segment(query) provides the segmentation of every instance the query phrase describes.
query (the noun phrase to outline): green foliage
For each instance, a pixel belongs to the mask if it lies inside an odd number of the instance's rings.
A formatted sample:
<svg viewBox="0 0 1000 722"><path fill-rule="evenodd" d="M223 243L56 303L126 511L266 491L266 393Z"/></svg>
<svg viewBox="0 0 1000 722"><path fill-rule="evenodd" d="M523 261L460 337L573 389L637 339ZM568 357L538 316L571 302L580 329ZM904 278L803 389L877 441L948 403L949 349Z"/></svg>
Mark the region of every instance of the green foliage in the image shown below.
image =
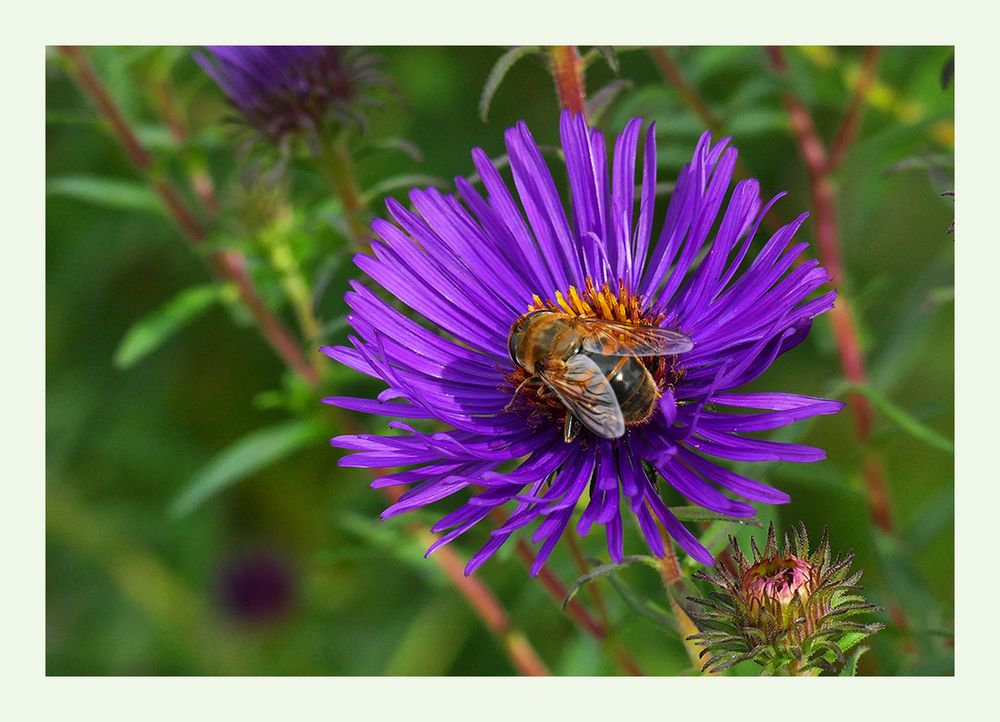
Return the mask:
<svg viewBox="0 0 1000 722"><path fill-rule="evenodd" d="M935 448L950 454L954 454L954 444L922 423L912 415L899 408L880 393L869 386L855 386L855 390L869 398L873 405L890 420L912 436Z"/></svg>
<svg viewBox="0 0 1000 722"><path fill-rule="evenodd" d="M148 179L137 176L111 130L72 83L58 54L50 50L46 92L47 142L47 672L51 674L510 674L501 646L425 552L427 543L409 527L428 529L455 501L443 501L429 512L379 522L383 501L366 472L340 467L324 440L337 433L385 432L385 418L366 418L319 407L322 395L372 396L382 389L368 378L318 355L319 345L346 343L351 330L343 294L354 277L352 228L383 212L382 199L419 184L450 189L455 175L479 183L467 151L479 146L505 168L502 128L526 119L553 167L561 161L553 86L543 61L517 66L540 48L379 48L402 100L368 112L369 127L347 133L361 207L354 224L309 147L246 149L229 105L184 48L88 48L92 63L155 161L155 177L173 182L210 235L197 252L185 247ZM744 549L759 526L800 518L816 529L828 525L839 545L856 550L870 600L908 620L870 637L850 630L834 644L801 649L844 674L952 674L954 667L954 442L954 357L953 198L939 195L954 188L952 48L883 48L875 88L864 100L859 132L835 178L846 280L839 290L853 302L871 380L862 390L876 408L877 434L870 443L884 461L897 534L883 535L869 521L859 448L849 412L765 434L768 439L821 446L829 458L814 464L735 464L735 470L790 493L789 506L760 505L752 519L726 519L689 504L665 482L660 490L673 512L716 554L733 534ZM683 674L693 669L660 575L634 567L653 566L635 529L625 529L626 565L611 565L598 529L582 540L586 572L560 547L545 567L609 633L603 644L581 631L526 571L512 543L477 573L556 674L619 674L615 645L621 644L648 674ZM772 213L780 224L811 208L810 194L782 98L783 89L795 90L810 109L824 142L833 139L850 99L862 52L858 48L788 48L790 78L775 77L760 47L670 48L678 69L740 151L742 168L760 181L764 196L788 189ZM676 175L706 123L678 90L663 79L644 48L590 48L584 52L590 119L612 136L635 114L658 123L657 232ZM220 624L215 571L233 554L257 545L283 550L298 569L295 603L287 619L258 625ZM253 326L256 322L228 285L214 281L197 255L219 249L238 249L260 296L323 376L316 386L288 371ZM748 391L784 390L848 398L828 319L820 318L806 343L777 361ZM463 560L486 540L486 527L451 543ZM781 674L799 661L778 654L763 671ZM260 179L272 183L270 195L246 192ZM800 230L801 240L814 240L811 221ZM756 673L748 662L726 673ZM221 300L228 313L204 313ZM683 558L685 576L701 567Z"/></svg>
<svg viewBox="0 0 1000 722"><path fill-rule="evenodd" d="M479 117L485 123L488 119L489 111L494 95L512 67L521 59L540 52L540 48L536 46L515 46L504 52L497 60L490 71L484 84L479 103Z"/></svg>
<svg viewBox="0 0 1000 722"><path fill-rule="evenodd" d="M114 363L118 368L127 369L158 348L187 324L210 307L224 295L224 287L214 284L209 284L186 289L155 311L134 324L122 340L114 356Z"/></svg>
<svg viewBox="0 0 1000 722"><path fill-rule="evenodd" d="M191 479L180 494L171 504L170 511L174 517L180 517L193 511L210 498L236 482L285 457L322 437L324 430L323 426L309 419L287 421L278 425L256 430L224 449Z"/></svg>
<svg viewBox="0 0 1000 722"><path fill-rule="evenodd" d="M67 175L49 179L46 185L47 194L63 196L75 199L99 206L130 211L139 211L162 214L162 206L154 191L146 184L141 182L96 176L82 175Z"/></svg>
<svg viewBox="0 0 1000 722"><path fill-rule="evenodd" d="M614 563L602 564L577 578L570 587L562 601L563 610L570 603L582 586L593 581L611 574L615 574L628 565L640 563L656 568L657 562L653 557L644 556L632 556L624 557L620 563Z"/></svg>

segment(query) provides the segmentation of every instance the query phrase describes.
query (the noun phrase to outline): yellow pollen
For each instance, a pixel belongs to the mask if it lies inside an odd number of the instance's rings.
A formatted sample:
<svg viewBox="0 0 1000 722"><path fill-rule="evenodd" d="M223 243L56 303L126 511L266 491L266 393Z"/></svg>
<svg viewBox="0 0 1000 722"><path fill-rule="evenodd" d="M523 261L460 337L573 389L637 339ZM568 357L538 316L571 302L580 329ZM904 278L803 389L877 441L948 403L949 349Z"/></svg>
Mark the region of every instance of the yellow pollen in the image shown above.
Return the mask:
<svg viewBox="0 0 1000 722"><path fill-rule="evenodd" d="M570 285L565 293L557 290L554 294L554 300L544 300L535 293L527 311L549 310L577 317L587 317L627 323L656 325L663 319L662 313L655 318L643 307L643 297L631 295L622 280L617 281L616 288L607 282L599 289L595 286L593 278L587 277L582 292L576 286Z"/></svg>
<svg viewBox="0 0 1000 722"><path fill-rule="evenodd" d="M569 296L574 308L578 315L592 315L594 310L585 302L581 298L575 286L569 286Z"/></svg>
<svg viewBox="0 0 1000 722"><path fill-rule="evenodd" d="M569 305L566 301L561 291L556 291L556 302L567 314L572 315L576 315L573 309Z"/></svg>

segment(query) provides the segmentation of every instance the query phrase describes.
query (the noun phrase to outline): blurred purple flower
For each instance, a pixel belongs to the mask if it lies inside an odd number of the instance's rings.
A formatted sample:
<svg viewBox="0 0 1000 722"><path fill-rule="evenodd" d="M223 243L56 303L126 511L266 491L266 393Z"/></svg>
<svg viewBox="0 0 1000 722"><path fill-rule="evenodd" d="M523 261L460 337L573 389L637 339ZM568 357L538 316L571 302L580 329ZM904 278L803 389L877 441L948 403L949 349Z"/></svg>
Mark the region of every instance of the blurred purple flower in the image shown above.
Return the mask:
<svg viewBox="0 0 1000 722"><path fill-rule="evenodd" d="M288 560L274 552L258 550L243 553L226 561L219 572L217 583L218 600L222 610L227 616L242 622L260 622L279 619L291 609L296 587L295 574Z"/></svg>
<svg viewBox="0 0 1000 722"><path fill-rule="evenodd" d="M302 132L318 132L328 121L364 123L361 107L373 104L369 91L385 83L375 58L356 49L330 46L208 46L208 54L195 53L195 59L224 92L232 103L258 131L274 141Z"/></svg>
<svg viewBox="0 0 1000 722"><path fill-rule="evenodd" d="M633 513L652 554L665 554L658 523L695 559L710 566L714 558L667 508L649 471L653 469L691 503L721 514L744 517L755 513L751 505L724 495L717 486L755 502L786 503L788 494L718 465L715 460L812 462L826 458L821 449L743 436L842 409L840 402L786 393L731 393L761 375L775 359L807 338L812 318L832 308L835 291L809 299L829 277L815 259L793 265L808 244L790 245L805 213L750 252L760 222L778 196L763 204L756 179L740 181L724 204L738 153L705 133L678 177L659 237L652 236L657 165L653 125L646 129L642 155L641 195L636 205L635 170L642 120L633 118L618 137L610 164L601 132L588 127L582 117L563 112L560 128L571 197L569 218L538 146L523 122L505 132L517 199L481 148L471 154L486 196L458 177L456 198L431 189L411 191L414 213L391 199L386 205L393 221L375 220L374 256L358 254L355 265L443 334L406 317L358 281L348 294L351 347L324 347L325 354L389 385L375 400L335 396L325 402L361 412L399 418L439 420L455 428L427 435L396 419L388 425L400 435L345 435L330 443L350 451L339 463L349 467L414 467L379 477L372 487L416 484L382 514L383 518L414 510L473 486L481 491L432 527L444 533L428 553L472 528L493 510L512 502L513 512L469 562L465 573L473 572L517 530L539 520L531 540L543 543L530 573L537 575L581 502L586 504L575 527L586 535L595 523L604 526L611 559L623 559L623 512ZM507 352L510 326L530 308L557 307L575 314L624 318L681 330L695 342L693 350L675 357L658 375L659 412L612 441L584 431L566 444L559 413L535 399L509 406L520 373Z"/></svg>

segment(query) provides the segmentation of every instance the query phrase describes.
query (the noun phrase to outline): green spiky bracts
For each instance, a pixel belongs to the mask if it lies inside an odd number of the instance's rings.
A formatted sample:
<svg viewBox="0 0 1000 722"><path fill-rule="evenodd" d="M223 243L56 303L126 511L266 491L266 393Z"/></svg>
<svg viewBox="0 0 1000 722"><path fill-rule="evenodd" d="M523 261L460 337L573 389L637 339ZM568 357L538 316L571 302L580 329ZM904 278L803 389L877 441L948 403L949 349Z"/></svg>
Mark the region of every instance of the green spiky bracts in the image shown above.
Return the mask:
<svg viewBox="0 0 1000 722"><path fill-rule="evenodd" d="M762 674L812 675L824 671L836 674L846 668L852 669L865 649L857 645L884 626L880 624L863 624L851 618L880 610L865 601L858 584L862 571L851 573L852 553L832 559L826 529L817 550L810 554L808 537L803 524L793 530L791 542L786 534L782 552L778 549L773 523L769 528L763 553L751 538L752 559L745 558L734 537L729 537L733 569L721 564L715 573L696 572L694 576L715 586L707 599L690 599L697 606L691 615L701 632L688 638L703 647L702 657L709 657L703 671L719 672L745 660L753 660L762 666Z"/></svg>

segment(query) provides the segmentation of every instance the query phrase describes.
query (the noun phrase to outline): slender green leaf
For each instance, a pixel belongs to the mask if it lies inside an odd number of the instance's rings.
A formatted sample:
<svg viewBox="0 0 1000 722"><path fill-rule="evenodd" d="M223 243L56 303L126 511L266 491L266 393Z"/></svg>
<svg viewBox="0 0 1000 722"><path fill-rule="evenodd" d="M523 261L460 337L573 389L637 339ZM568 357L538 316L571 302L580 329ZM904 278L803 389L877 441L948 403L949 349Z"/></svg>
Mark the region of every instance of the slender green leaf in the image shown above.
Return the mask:
<svg viewBox="0 0 1000 722"><path fill-rule="evenodd" d="M46 194L67 197L106 207L126 210L151 212L162 214L163 208L155 193L145 184L134 181L94 176L74 175L54 178L47 181Z"/></svg>
<svg viewBox="0 0 1000 722"><path fill-rule="evenodd" d="M879 392L868 386L859 385L854 387L857 392L865 395L880 412L901 429L914 437L923 441L929 445L950 454L954 454L954 446L953 442L934 431L922 423L912 415L895 405Z"/></svg>
<svg viewBox="0 0 1000 722"><path fill-rule="evenodd" d="M680 506L670 507L671 512L679 521L696 522L708 522L721 521L735 524L748 525L756 527L762 526L756 516L746 517L734 517L712 512L696 505Z"/></svg>
<svg viewBox="0 0 1000 722"><path fill-rule="evenodd" d="M224 489L309 443L318 443L324 432L323 427L310 419L291 421L254 431L223 450L192 478L184 490L171 505L170 512L174 517L184 516Z"/></svg>
<svg viewBox="0 0 1000 722"><path fill-rule="evenodd" d="M115 352L114 361L115 366L122 369L130 367L166 342L172 335L222 297L224 287L216 285L203 285L187 289L147 316L135 323L128 331Z"/></svg>
<svg viewBox="0 0 1000 722"><path fill-rule="evenodd" d="M597 124L607 109L622 92L631 88L632 84L630 81L622 79L615 79L599 90L587 101L587 116L592 124Z"/></svg>
<svg viewBox="0 0 1000 722"><path fill-rule="evenodd" d="M369 189L361 193L361 202L366 205L380 197L402 188L406 188L432 186L438 188L447 188L447 183L443 180L433 176L417 174L405 174L388 178L376 184Z"/></svg>
<svg viewBox="0 0 1000 722"><path fill-rule="evenodd" d="M911 556L921 552L940 534L946 530L949 526L954 524L955 514L954 489L946 488L924 501L920 508L900 534L902 545Z"/></svg>
<svg viewBox="0 0 1000 722"><path fill-rule="evenodd" d="M487 122L490 105L498 87L508 72L520 59L538 51L537 46L516 46L503 53L493 66L487 78L479 103L479 114L482 121Z"/></svg>
<svg viewBox="0 0 1000 722"><path fill-rule="evenodd" d="M852 677L857 675L857 665L862 655L868 651L868 647L861 646L854 649L851 653L847 655L846 661L840 673L840 676L845 676Z"/></svg>
<svg viewBox="0 0 1000 722"><path fill-rule="evenodd" d="M660 605L635 591L632 587L616 576L612 575L607 577L612 586L632 612L651 621L660 627L678 634L678 627L674 618L668 610Z"/></svg>
<svg viewBox="0 0 1000 722"><path fill-rule="evenodd" d="M644 563L656 569L657 565L656 560L648 556L637 555L624 557L620 563L609 563L600 565L577 578L570 587L561 604L564 610L583 585L590 582L616 572L625 567L637 563Z"/></svg>

